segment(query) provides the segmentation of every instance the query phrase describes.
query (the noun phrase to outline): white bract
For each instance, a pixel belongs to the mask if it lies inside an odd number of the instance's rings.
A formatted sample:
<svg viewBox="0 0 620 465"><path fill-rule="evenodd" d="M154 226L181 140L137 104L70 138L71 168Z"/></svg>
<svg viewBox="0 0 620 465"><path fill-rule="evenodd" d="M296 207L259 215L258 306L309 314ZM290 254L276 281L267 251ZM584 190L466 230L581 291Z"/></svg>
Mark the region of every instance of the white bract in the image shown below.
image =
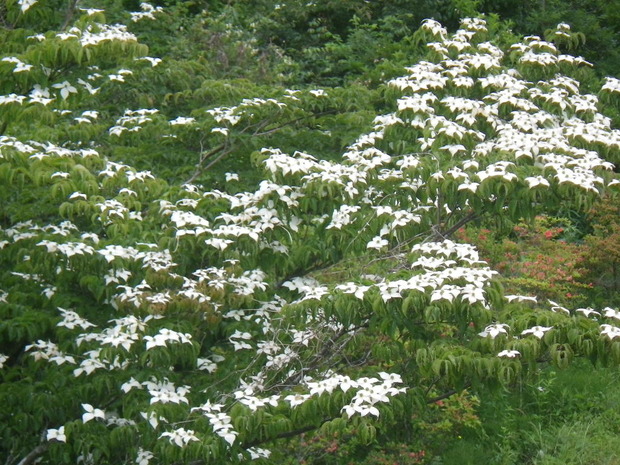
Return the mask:
<svg viewBox="0 0 620 465"><path fill-rule="evenodd" d="M65 428L66 427L62 426L60 428L56 429L48 429L46 433L46 437L47 441L53 441L66 442L67 438L65 434Z"/></svg>
<svg viewBox="0 0 620 465"><path fill-rule="evenodd" d="M515 350L508 350L508 349L500 352L496 355L499 357L513 358L518 357L521 355L519 351Z"/></svg>
<svg viewBox="0 0 620 465"><path fill-rule="evenodd" d="M522 331L521 335L529 335L529 334L533 335L539 339L540 339L544 336L546 332L552 329L552 327L549 327L539 326L538 325L531 328Z"/></svg>
<svg viewBox="0 0 620 465"><path fill-rule="evenodd" d="M18 0L18 5L19 3L22 12L24 13L27 11L34 5L39 1L37 0Z"/></svg>
<svg viewBox="0 0 620 465"><path fill-rule="evenodd" d="M82 420L85 424L91 420L98 418L104 420L105 418L105 413L103 410L96 408L89 404L82 404L82 408L83 408L85 412L82 416Z"/></svg>
<svg viewBox="0 0 620 465"><path fill-rule="evenodd" d="M179 428L170 432L165 432L160 435L160 438L164 438L167 437L170 443L172 443L182 448L187 446L190 442L200 440L195 435L193 430L187 430L183 428Z"/></svg>
<svg viewBox="0 0 620 465"><path fill-rule="evenodd" d="M480 336L485 337L490 337L493 339L502 334L507 335L507 331L510 327L506 324L500 324L496 324L487 326L483 332L479 333Z"/></svg>

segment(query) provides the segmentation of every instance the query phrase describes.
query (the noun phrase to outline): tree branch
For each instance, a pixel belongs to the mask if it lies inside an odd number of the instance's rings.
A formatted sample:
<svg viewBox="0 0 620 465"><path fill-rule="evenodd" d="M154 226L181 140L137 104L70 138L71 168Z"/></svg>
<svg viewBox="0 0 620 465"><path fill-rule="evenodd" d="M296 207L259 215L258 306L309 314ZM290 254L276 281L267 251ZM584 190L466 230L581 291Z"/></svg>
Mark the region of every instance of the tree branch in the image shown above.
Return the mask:
<svg viewBox="0 0 620 465"><path fill-rule="evenodd" d="M322 420L319 425L310 425L294 430L278 434L275 437L260 439L241 445L245 448L255 447L256 446L267 442L294 437L304 433L319 429L322 425L339 417L332 417Z"/></svg>
<svg viewBox="0 0 620 465"><path fill-rule="evenodd" d="M41 443L26 455L17 465L30 465L48 449L48 443Z"/></svg>
<svg viewBox="0 0 620 465"><path fill-rule="evenodd" d="M303 377L308 372L316 369L322 363L328 363L330 359L340 356L341 353L350 340L350 338L343 342L337 347L337 342L344 336L352 332L352 330L343 328L327 341L323 341L323 346L319 353L315 354L310 360L305 360L302 369L288 377L281 383L282 387L298 383ZM337 360L331 364L330 368L339 362ZM362 328L363 326L357 327Z"/></svg>
<svg viewBox="0 0 620 465"><path fill-rule="evenodd" d="M463 387L463 389L457 390L451 390L438 396L434 397L430 399L427 399L426 403L431 404L450 397L461 392L469 387L470 387L470 382Z"/></svg>
<svg viewBox="0 0 620 465"><path fill-rule="evenodd" d="M294 437L307 432L315 430L321 427L322 425L339 417L333 417L322 420L319 425L310 425L294 430L282 433L270 438L259 439L242 445L243 447L248 448L257 446L266 442ZM452 390L433 398L427 400L427 403L430 404L450 397L463 391L471 386L471 383L467 383L461 390Z"/></svg>
<svg viewBox="0 0 620 465"><path fill-rule="evenodd" d="M439 225L433 225L432 230L432 234L423 242L429 242L443 240L448 238L466 224L482 216L478 212L472 211L469 213L448 229L442 232Z"/></svg>
<svg viewBox="0 0 620 465"><path fill-rule="evenodd" d="M267 130L263 132L256 132L252 135L257 136L261 136L270 134L278 131L279 130L296 123L313 117L317 117L336 113L336 110L328 110L314 114L306 115L286 122L274 128Z"/></svg>
<svg viewBox="0 0 620 465"><path fill-rule="evenodd" d="M463 226L468 223L476 219L480 216L477 212L472 211L467 215L457 222L457 223L447 230L443 232L443 237L449 237L457 231Z"/></svg>
<svg viewBox="0 0 620 465"><path fill-rule="evenodd" d="M272 441L294 437L317 429L321 427L324 424L339 417L331 417L333 418L323 419L319 425L310 425L294 430L282 433L274 437L258 439L254 441L247 443L241 444L241 447L248 449L248 448L255 447L261 444ZM190 465L203 465L205 462L202 460L198 460L187 463Z"/></svg>
<svg viewBox="0 0 620 465"><path fill-rule="evenodd" d="M199 162L197 163L195 172L192 175L184 184L191 184L202 172L202 164L208 159L215 155L226 147L226 143L223 143L218 146L214 148L209 152L205 153L201 151L201 156Z"/></svg>
<svg viewBox="0 0 620 465"><path fill-rule="evenodd" d="M205 170L209 169L227 155L231 153L233 149L229 144L228 138L226 141L205 154L202 155L197 165L195 171L185 184L189 184L195 181L198 176ZM252 125L247 126L240 131L241 135L252 128L256 128L251 137L258 137L271 134L296 123L311 118L336 113L336 110L328 110L319 113L307 115L288 121L278 126L262 132L258 132L271 123L267 120L264 120ZM202 166L205 161L217 154L226 148L227 146L229 148L221 153L212 161L208 165L203 168Z"/></svg>
<svg viewBox="0 0 620 465"><path fill-rule="evenodd" d="M336 416L324 419L317 425L309 425L293 430L281 433L273 437L259 439L246 443L242 444L242 447L247 448L255 447L268 442L291 438L314 430L318 429L326 423L340 417ZM450 397L463 391L471 386L471 383L467 383L461 390L451 390L436 397L427 400L427 404L431 404ZM190 465L203 465L203 461L190 462Z"/></svg>
<svg viewBox="0 0 620 465"><path fill-rule="evenodd" d="M208 170L210 168L227 155L231 153L233 149L229 149L224 151L208 164L204 168L204 170Z"/></svg>
<svg viewBox="0 0 620 465"><path fill-rule="evenodd" d="M60 31L64 31L67 28L73 17L75 10L77 6L78 0L69 0L67 7L66 13L65 14L65 18L61 27L60 26Z"/></svg>

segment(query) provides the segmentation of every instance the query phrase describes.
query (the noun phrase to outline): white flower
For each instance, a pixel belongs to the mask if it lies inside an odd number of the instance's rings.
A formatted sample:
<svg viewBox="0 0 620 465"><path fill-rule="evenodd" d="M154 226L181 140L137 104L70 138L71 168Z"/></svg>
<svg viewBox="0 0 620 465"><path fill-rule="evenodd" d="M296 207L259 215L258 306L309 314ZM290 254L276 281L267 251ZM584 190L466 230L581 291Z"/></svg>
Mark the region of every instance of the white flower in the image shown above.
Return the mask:
<svg viewBox="0 0 620 465"><path fill-rule="evenodd" d="M563 312L567 314L570 314L570 311L566 308L551 300L548 300L548 302L552 305L551 310L552 311L557 313L558 312Z"/></svg>
<svg viewBox="0 0 620 465"><path fill-rule="evenodd" d="M182 333L171 330L167 328L161 328L159 333L154 336L144 336L144 340L146 341L146 350L156 347L165 347L169 341L174 342L180 343L191 344L191 334L187 333Z"/></svg>
<svg viewBox="0 0 620 465"><path fill-rule="evenodd" d="M169 120L169 124L173 126L178 125L187 125L192 124L196 121L195 118L189 117L182 117L180 116L175 119L170 121Z"/></svg>
<svg viewBox="0 0 620 465"><path fill-rule="evenodd" d="M12 94L4 95L0 95L0 105L3 105L11 103L18 103L21 105L26 98L26 96L18 95L14 93L10 93Z"/></svg>
<svg viewBox="0 0 620 465"><path fill-rule="evenodd" d="M170 443L173 443L182 448L186 446L191 441L198 441L198 439L195 435L193 430L186 430L182 427L171 432L165 432L160 435L160 438L167 437L169 438Z"/></svg>
<svg viewBox="0 0 620 465"><path fill-rule="evenodd" d="M591 308L587 307L589 308L580 308L575 310L576 313L581 313L586 317L590 317L588 316L593 315L600 316L600 313Z"/></svg>
<svg viewBox="0 0 620 465"><path fill-rule="evenodd" d="M137 22L145 18L149 19L154 20L156 19L154 15L155 13L159 13L163 11L163 8L159 6L155 7L150 4L146 2L142 2L140 5L142 12L130 12L131 18L133 22Z"/></svg>
<svg viewBox="0 0 620 465"><path fill-rule="evenodd" d="M205 415L208 417L213 430L219 434L225 432L229 432L232 428L231 421L231 417L227 414L222 412L216 413L210 413L206 412Z"/></svg>
<svg viewBox="0 0 620 465"><path fill-rule="evenodd" d="M479 336L484 337L490 336L494 340L498 335L503 334L507 334L506 329L510 329L508 325L499 323L500 324L495 324L487 326L483 332L479 333Z"/></svg>
<svg viewBox="0 0 620 465"><path fill-rule="evenodd" d="M63 316L63 321L57 323L57 327L65 327L70 330L79 327L83 329L87 329L90 327L95 327L95 325L91 323L79 316L76 312L58 307L58 311L59 310Z"/></svg>
<svg viewBox="0 0 620 465"><path fill-rule="evenodd" d="M365 416L369 414L376 416L374 417L379 417L379 412L377 408L371 405L365 403L357 402L345 406L340 410L345 412L350 419L353 416L357 413L361 416Z"/></svg>
<svg viewBox="0 0 620 465"><path fill-rule="evenodd" d="M502 357L513 358L517 357L521 355L519 351L515 350L503 350L497 354L498 357Z"/></svg>
<svg viewBox="0 0 620 465"><path fill-rule="evenodd" d="M46 105L53 101L48 88L42 88L39 84L35 84L32 90L29 95L30 99L30 102L35 103L40 103Z"/></svg>
<svg viewBox="0 0 620 465"><path fill-rule="evenodd" d="M461 289L461 293L460 295L462 300L473 304L477 302L485 303L484 291L479 287L477 287L471 284L467 284Z"/></svg>
<svg viewBox="0 0 620 465"><path fill-rule="evenodd" d="M284 400L288 402L292 408L302 404L309 398L312 397L308 394L297 394L293 395L285 396Z"/></svg>
<svg viewBox="0 0 620 465"><path fill-rule="evenodd" d="M256 448L248 448L247 450L250 454L251 459L254 460L262 458L269 458L271 451L267 450L268 449Z"/></svg>
<svg viewBox="0 0 620 465"><path fill-rule="evenodd" d="M225 440L228 444L232 446L235 440L238 433L234 431L226 430L222 430L224 431L219 431L217 434Z"/></svg>
<svg viewBox="0 0 620 465"><path fill-rule="evenodd" d="M225 136L228 136L229 132L229 130L228 128L218 127L214 127L216 128L212 128L211 132L214 133L220 133Z"/></svg>
<svg viewBox="0 0 620 465"><path fill-rule="evenodd" d="M544 178L541 176L537 176L535 177L526 177L525 180L528 185L529 188L533 188L539 186L550 187L550 183Z"/></svg>
<svg viewBox="0 0 620 465"><path fill-rule="evenodd" d="M136 464L139 465L148 465L151 458L155 457L154 456L152 452L139 448L137 457L136 458Z"/></svg>
<svg viewBox="0 0 620 465"><path fill-rule="evenodd" d="M158 427L160 419L162 421L168 421L164 418L159 416L154 412L152 411L148 413L146 412L140 412L140 414L144 419L148 421L148 422L154 430Z"/></svg>
<svg viewBox="0 0 620 465"><path fill-rule="evenodd" d="M229 239L226 239L214 237L205 240L205 244L206 244L222 251L226 249L233 241Z"/></svg>
<svg viewBox="0 0 620 465"><path fill-rule="evenodd" d="M128 381L126 382L121 385L121 390L125 393L126 393L133 389L133 388L142 389L142 384L134 378L133 377Z"/></svg>
<svg viewBox="0 0 620 465"><path fill-rule="evenodd" d="M460 288L456 286L452 285L445 285L440 288L433 291L431 295L431 302L444 299L452 302L460 293Z"/></svg>
<svg viewBox="0 0 620 465"><path fill-rule="evenodd" d="M83 374L89 375L98 369L106 368L105 366L99 359L89 358L84 360L80 363L80 367L76 368L73 372L74 376L77 377L81 376ZM90 355L93 357L97 357L99 355L91 353Z"/></svg>
<svg viewBox="0 0 620 465"><path fill-rule="evenodd" d="M600 326L601 330L601 334L602 336L606 336L611 340L612 340L617 337L620 337L620 328L611 325L605 324L604 324Z"/></svg>
<svg viewBox="0 0 620 465"><path fill-rule="evenodd" d="M105 413L103 410L95 408L89 404L82 404L82 408L86 411L82 416L83 423L86 423L91 420L96 418L105 419Z"/></svg>
<svg viewBox="0 0 620 465"><path fill-rule="evenodd" d="M134 60L141 60L148 61L151 65L153 67L157 66L158 64L162 62L162 59L158 58L145 56L145 57L134 58Z"/></svg>
<svg viewBox="0 0 620 465"><path fill-rule="evenodd" d="M87 16L91 16L96 14L98 13L102 13L105 11L101 9L97 9L91 8L92 9L84 8L79 8L79 10L84 12Z"/></svg>
<svg viewBox="0 0 620 465"><path fill-rule="evenodd" d="M613 308L607 307L604 310L603 308L604 316L608 318L612 318L620 320L620 311L612 309Z"/></svg>
<svg viewBox="0 0 620 465"><path fill-rule="evenodd" d="M149 390L149 394L151 395L150 404L159 403L165 404L170 403L178 404L183 403L188 404L189 402L186 395L191 389L187 386L182 386L176 387L171 383L158 384L148 382L147 386Z"/></svg>
<svg viewBox="0 0 620 465"><path fill-rule="evenodd" d="M74 39L78 37L76 34L70 33L56 33L55 36L61 40L65 41L70 39Z"/></svg>
<svg viewBox="0 0 620 465"><path fill-rule="evenodd" d="M64 81L63 83L58 83L51 86L53 87L60 90L61 98L62 96L63 100L67 99L70 94L73 93L77 93L77 89L71 85L68 81Z"/></svg>
<svg viewBox="0 0 620 465"><path fill-rule="evenodd" d="M239 402L245 405L249 408L254 412L258 410L258 408L265 406L268 402L266 400L251 396L244 396L239 399Z"/></svg>
<svg viewBox="0 0 620 465"><path fill-rule="evenodd" d="M252 336L250 333L244 332L243 333L237 330L230 336L229 340L233 345L235 351L246 349L252 349L252 346L246 342L243 341L247 340L251 340Z"/></svg>
<svg viewBox="0 0 620 465"><path fill-rule="evenodd" d="M15 64L15 66L13 70L13 73L18 73L28 71L32 69L33 65L27 64L15 57L6 57L1 60L2 61L7 62Z"/></svg>
<svg viewBox="0 0 620 465"><path fill-rule="evenodd" d="M553 327L534 326L534 327L525 330L520 334L525 335L532 334L536 337L540 339L544 336L545 333L553 328Z"/></svg>
<svg viewBox="0 0 620 465"><path fill-rule="evenodd" d="M201 410L202 411L206 413L221 412L221 411L224 406L225 405L219 404L212 404L210 400L206 400L208 401L201 406L192 408L191 411Z"/></svg>
<svg viewBox="0 0 620 465"><path fill-rule="evenodd" d="M474 182L470 182L469 179L458 186L458 190L469 190L474 193L476 192L479 186L479 183Z"/></svg>
<svg viewBox="0 0 620 465"><path fill-rule="evenodd" d="M376 236L367 244L367 248L371 249L375 249L379 250L384 248L385 247L389 244L388 240L384 239L380 236Z"/></svg>
<svg viewBox="0 0 620 465"><path fill-rule="evenodd" d="M517 301L518 302L525 302L527 301L535 303L537 302L537 298L536 296L532 296L512 295L505 295L505 297L508 301L509 302Z"/></svg>
<svg viewBox="0 0 620 465"><path fill-rule="evenodd" d="M91 110L87 110L82 112L82 116L86 118L97 119L99 115L98 111Z"/></svg>
<svg viewBox="0 0 620 465"><path fill-rule="evenodd" d="M460 152L464 152L467 150L466 149L463 145L459 144L450 144L452 145L447 145L440 147L441 150L445 150L449 152L453 157L459 153Z"/></svg>
<svg viewBox="0 0 620 465"><path fill-rule="evenodd" d="M216 372L217 368L217 367L216 363L211 360L207 358L197 358L196 363L197 361L197 369L202 370L204 370L210 373Z"/></svg>
<svg viewBox="0 0 620 465"><path fill-rule="evenodd" d="M399 383L403 383L401 375L396 373L378 372L379 376L384 380L384 382L391 384Z"/></svg>
<svg viewBox="0 0 620 465"><path fill-rule="evenodd" d="M18 3L20 6L22 13L24 13L34 5L39 2L37 1L39 0L18 0Z"/></svg>
<svg viewBox="0 0 620 465"><path fill-rule="evenodd" d="M56 429L48 429L46 435L47 442L48 441L53 441L66 442L67 439L65 433L65 428L66 427L62 426L60 428Z"/></svg>

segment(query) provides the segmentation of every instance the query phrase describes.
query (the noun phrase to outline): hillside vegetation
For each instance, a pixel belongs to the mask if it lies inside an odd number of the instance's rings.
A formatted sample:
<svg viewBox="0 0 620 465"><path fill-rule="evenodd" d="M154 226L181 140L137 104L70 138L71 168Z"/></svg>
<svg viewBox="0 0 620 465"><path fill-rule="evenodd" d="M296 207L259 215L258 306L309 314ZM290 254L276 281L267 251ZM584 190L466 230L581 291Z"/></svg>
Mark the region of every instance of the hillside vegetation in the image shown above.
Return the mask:
<svg viewBox="0 0 620 465"><path fill-rule="evenodd" d="M0 454L5 465L52 464L223 464L228 463L339 464L615 464L620 460L617 411L620 352L620 180L619 81L617 74L617 11L610 2L525 2L521 10L501 1L173 1L6 0L0 12L0 404Z"/></svg>

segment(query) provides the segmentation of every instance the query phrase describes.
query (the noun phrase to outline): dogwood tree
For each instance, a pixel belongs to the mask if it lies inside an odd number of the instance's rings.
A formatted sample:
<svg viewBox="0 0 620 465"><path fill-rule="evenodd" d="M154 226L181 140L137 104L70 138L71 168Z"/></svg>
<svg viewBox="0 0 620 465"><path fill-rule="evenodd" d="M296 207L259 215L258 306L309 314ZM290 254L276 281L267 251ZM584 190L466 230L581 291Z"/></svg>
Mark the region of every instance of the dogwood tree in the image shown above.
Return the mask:
<svg viewBox="0 0 620 465"><path fill-rule="evenodd" d="M336 160L321 159L301 148L288 154L272 144L254 152L251 158L263 177L254 190L238 189L239 174L228 172L224 190L194 184L205 167L248 133L257 138L298 118L325 110L341 89L281 90L279 94L243 100L233 106L208 106L170 119L156 108L121 108L110 104L116 92L139 92L143 76L159 63L124 25L106 24L101 10L81 11L66 29L24 37L24 46L0 59L0 122L0 192L4 208L0 238L0 377L2 449L8 463L237 463L267 459L278 443L305 432L354 430L363 441L372 441L377 429L406 421L419 406L471 386L512 385L542 362L565 366L577 355L612 364L620 362L618 309L572 309L531 296L505 296L497 278L472 245L455 242L451 235L470 221L491 217L499 224L533 216L562 203L585 209L604 192L614 196L620 183L613 171L620 146L620 134L601 111L600 99L615 105L620 83L609 77L596 95L581 90L579 78L588 76L589 62L559 52L554 44L533 36L504 50L494 44L482 19L467 19L454 35L432 20L425 21L417 35L429 46L428 57L385 84L386 109ZM204 135L197 171L187 183L168 183L151 172L126 165L118 155L150 138L180 144L188 133ZM24 18L46 5L44 0L11 2L12 14ZM162 13L153 7L143 6L137 21Z"/></svg>

